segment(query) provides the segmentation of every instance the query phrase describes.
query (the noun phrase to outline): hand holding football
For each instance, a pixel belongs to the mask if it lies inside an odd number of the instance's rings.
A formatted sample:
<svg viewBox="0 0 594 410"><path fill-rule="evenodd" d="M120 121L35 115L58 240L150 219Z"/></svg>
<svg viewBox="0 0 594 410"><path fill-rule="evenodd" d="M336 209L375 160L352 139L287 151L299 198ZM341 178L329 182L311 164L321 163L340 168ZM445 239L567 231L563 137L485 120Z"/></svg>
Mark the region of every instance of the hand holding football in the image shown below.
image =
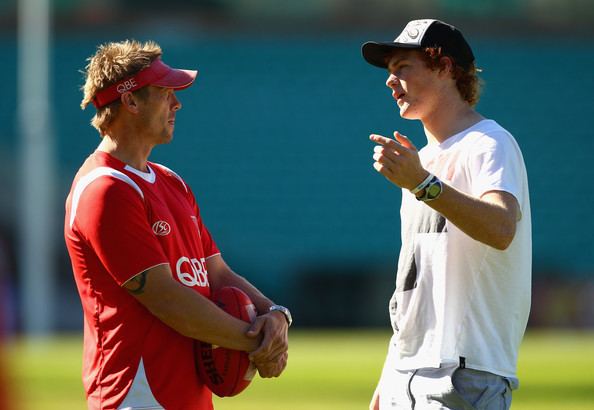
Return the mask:
<svg viewBox="0 0 594 410"><path fill-rule="evenodd" d="M256 368L250 360L247 352L240 351L216 346L200 341L195 341L196 365L199 377L213 393L220 397L235 396L244 390L250 383L256 372ZM213 292L212 299L221 309L234 316L249 323L253 322L256 316L256 309L248 296L240 289L233 287L225 287Z"/></svg>

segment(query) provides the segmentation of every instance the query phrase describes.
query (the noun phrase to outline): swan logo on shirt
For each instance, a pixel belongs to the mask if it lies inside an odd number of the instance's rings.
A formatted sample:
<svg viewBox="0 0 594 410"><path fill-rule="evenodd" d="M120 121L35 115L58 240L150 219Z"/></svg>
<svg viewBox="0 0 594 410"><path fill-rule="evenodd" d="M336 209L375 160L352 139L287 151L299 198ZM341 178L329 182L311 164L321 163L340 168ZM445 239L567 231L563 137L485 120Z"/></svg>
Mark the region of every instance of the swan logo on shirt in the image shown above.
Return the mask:
<svg viewBox="0 0 594 410"><path fill-rule="evenodd" d="M168 235L171 231L170 225L165 221L157 221L152 225L152 229L154 233L158 236L164 236Z"/></svg>

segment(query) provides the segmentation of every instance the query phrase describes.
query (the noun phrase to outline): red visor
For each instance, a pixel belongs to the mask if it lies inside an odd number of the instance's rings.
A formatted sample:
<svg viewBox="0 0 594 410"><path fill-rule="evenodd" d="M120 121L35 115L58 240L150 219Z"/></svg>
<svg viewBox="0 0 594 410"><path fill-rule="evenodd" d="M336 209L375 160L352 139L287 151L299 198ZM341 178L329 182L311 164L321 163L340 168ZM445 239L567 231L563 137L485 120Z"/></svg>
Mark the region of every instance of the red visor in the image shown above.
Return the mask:
<svg viewBox="0 0 594 410"><path fill-rule="evenodd" d="M156 59L146 68L133 75L126 78L96 93L93 99L93 104L96 108L100 108L113 102L119 99L122 93L135 91L146 86L151 85L180 90L189 87L194 81L197 75L197 71L191 70L174 69L162 62L161 59Z"/></svg>

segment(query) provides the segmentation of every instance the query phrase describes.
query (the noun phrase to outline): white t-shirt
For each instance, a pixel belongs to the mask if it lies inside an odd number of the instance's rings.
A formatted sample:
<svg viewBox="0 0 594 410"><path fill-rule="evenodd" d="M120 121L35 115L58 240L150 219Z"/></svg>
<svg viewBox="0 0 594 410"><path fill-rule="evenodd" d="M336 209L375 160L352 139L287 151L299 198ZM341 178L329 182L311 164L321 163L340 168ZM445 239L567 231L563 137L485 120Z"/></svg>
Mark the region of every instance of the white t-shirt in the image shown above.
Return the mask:
<svg viewBox="0 0 594 410"><path fill-rule="evenodd" d="M492 120L483 120L470 128L449 138L441 144L429 144L419 152L423 166L450 186L476 197L493 190L510 192L518 201L522 215L518 222L514 239L506 250L501 251L473 239L427 205L419 201L408 191L404 189L401 209L402 229L402 246L399 258L395 293L390 302L390 314L395 333L393 337L388 366L401 370L406 370L440 366L464 361L467 367L515 379L518 349L526 327L530 307L531 283L531 220L527 176L521 151L512 135Z"/></svg>

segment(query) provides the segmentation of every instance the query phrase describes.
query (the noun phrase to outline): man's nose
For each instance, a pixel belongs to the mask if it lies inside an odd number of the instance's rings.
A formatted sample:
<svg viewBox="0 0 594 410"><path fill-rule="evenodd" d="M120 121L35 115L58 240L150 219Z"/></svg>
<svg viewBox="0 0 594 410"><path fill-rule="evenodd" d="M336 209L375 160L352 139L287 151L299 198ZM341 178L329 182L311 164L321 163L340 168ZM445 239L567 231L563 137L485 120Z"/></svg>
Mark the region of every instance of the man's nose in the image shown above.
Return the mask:
<svg viewBox="0 0 594 410"><path fill-rule="evenodd" d="M178 99L175 93L172 93L172 107L174 111L181 109L182 105L180 101Z"/></svg>
<svg viewBox="0 0 594 410"><path fill-rule="evenodd" d="M390 74L386 81L386 86L392 89L393 88L397 86L399 82L399 80L394 74Z"/></svg>

